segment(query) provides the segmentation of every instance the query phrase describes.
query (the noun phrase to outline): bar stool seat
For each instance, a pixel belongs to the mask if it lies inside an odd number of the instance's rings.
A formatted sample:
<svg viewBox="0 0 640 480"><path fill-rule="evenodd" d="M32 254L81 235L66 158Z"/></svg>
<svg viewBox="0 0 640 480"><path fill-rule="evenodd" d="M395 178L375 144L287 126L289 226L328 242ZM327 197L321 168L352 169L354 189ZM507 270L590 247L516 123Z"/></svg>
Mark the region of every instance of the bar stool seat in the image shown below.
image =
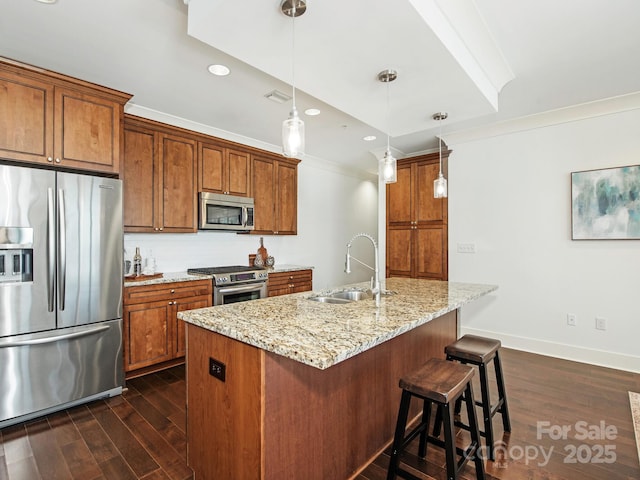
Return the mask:
<svg viewBox="0 0 640 480"><path fill-rule="evenodd" d="M475 371L472 367L440 359L432 358L421 367L400 379L399 384L402 394L388 471L387 480L394 480L398 475L404 478L419 480L417 477L399 466L400 455L407 445L419 435L419 456L425 458L428 442L445 449L447 480L457 480L461 471L469 460L474 459L477 480L485 480L483 460L477 453L480 446L480 437L478 429L473 398L472 381ZM471 443L464 449L456 447L455 438L453 409L458 398L466 403L469 422L468 427L471 437ZM423 400L423 409L421 421L407 435L406 426L412 396ZM432 403L436 405L437 411L444 421L444 441L429 435L429 427Z"/></svg>
<svg viewBox="0 0 640 480"><path fill-rule="evenodd" d="M511 427L501 362L499 352L502 344L499 340L467 334L455 342L445 347L445 353L448 360L461 362L463 364L471 364L477 366L479 370L481 393L482 401L475 401L475 404L482 407L484 428L480 433L486 440L487 459L495 460L495 450L492 418L499 412L502 417L504 432L511 432ZM488 378L487 365L493 361L498 393L498 400L496 404L491 404ZM439 423L436 418L436 424L434 428L434 435L439 436ZM456 406L456 413L460 412L461 406L458 402Z"/></svg>

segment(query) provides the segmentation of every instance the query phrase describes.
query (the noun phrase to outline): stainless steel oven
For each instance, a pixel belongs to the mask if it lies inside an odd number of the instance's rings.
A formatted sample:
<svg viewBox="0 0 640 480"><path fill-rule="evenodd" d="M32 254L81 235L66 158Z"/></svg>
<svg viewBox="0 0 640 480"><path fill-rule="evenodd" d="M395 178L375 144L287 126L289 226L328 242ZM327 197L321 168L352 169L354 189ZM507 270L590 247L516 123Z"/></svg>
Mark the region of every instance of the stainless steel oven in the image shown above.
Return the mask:
<svg viewBox="0 0 640 480"><path fill-rule="evenodd" d="M267 270L252 267L238 266L230 266L228 267L216 267L196 268L188 269L188 274L194 274L211 275L213 279L213 306L258 299L267 297L267 286L268 274Z"/></svg>

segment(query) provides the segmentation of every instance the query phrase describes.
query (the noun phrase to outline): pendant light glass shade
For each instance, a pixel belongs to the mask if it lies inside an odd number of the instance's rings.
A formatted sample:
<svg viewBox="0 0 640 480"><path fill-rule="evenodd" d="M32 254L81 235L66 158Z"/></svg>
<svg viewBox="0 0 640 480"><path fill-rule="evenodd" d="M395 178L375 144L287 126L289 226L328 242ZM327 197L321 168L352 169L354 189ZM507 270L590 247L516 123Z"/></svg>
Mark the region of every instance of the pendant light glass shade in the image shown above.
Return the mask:
<svg viewBox="0 0 640 480"><path fill-rule="evenodd" d="M440 131L438 139L439 143L439 173L438 177L434 181L434 198L446 198L448 195L448 188L447 181L442 172L442 145L441 122L440 125ZM445 112L440 112L433 115L433 119L440 122L448 117L448 114Z"/></svg>
<svg viewBox="0 0 640 480"><path fill-rule="evenodd" d="M283 121L282 130L283 155L287 157L300 157L304 155L305 145L305 128L304 123L299 116L296 107L294 106L290 113L289 118Z"/></svg>
<svg viewBox="0 0 640 480"><path fill-rule="evenodd" d="M381 162L382 164L381 168L382 172L382 176L385 183L393 183L397 182L397 161L392 155L389 149L387 149Z"/></svg>
<svg viewBox="0 0 640 480"><path fill-rule="evenodd" d="M304 156L305 148L305 130L304 123L300 118L296 107L295 82L295 18L305 13L306 9L306 0L284 0L281 5L281 9L284 14L292 18L292 93L293 105L288 118L282 123L282 135L283 155L287 157L295 157L300 158Z"/></svg>
<svg viewBox="0 0 640 480"><path fill-rule="evenodd" d="M437 179L434 182L434 198L446 198L448 194L447 187L447 179L443 176L442 172L440 172Z"/></svg>

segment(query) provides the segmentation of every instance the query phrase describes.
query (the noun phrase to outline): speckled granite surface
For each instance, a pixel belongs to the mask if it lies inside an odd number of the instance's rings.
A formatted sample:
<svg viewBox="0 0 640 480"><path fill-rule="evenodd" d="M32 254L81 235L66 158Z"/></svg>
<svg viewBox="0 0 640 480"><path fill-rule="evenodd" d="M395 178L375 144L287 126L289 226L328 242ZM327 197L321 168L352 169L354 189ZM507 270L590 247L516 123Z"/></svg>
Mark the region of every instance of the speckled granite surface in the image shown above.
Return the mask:
<svg viewBox="0 0 640 480"><path fill-rule="evenodd" d="M148 280L136 281L128 281L127 282L125 278L124 286L126 287L157 284L177 282L191 281L204 279L213 277L206 275L191 275L184 272L175 272L173 273L163 273L163 277Z"/></svg>
<svg viewBox="0 0 640 480"><path fill-rule="evenodd" d="M427 280L392 278L386 280L386 289L398 293L382 296L380 308L376 308L373 300L365 300L344 304L329 304L311 301L306 298L328 292L308 292L193 310L178 313L178 317L188 322L243 342L320 369L325 369L371 348L442 315L458 308L497 289L495 285L466 284ZM331 291L355 288L365 290L370 285L365 282L342 287Z"/></svg>
<svg viewBox="0 0 640 480"><path fill-rule="evenodd" d="M173 273L164 273L162 278L138 281L127 281L125 278L124 285L125 287L166 283L198 280L205 278L213 278L209 275L191 275L186 272L175 272ZM285 264L277 265L268 270L275 273L282 272L312 269L314 268L310 266L306 266Z"/></svg>

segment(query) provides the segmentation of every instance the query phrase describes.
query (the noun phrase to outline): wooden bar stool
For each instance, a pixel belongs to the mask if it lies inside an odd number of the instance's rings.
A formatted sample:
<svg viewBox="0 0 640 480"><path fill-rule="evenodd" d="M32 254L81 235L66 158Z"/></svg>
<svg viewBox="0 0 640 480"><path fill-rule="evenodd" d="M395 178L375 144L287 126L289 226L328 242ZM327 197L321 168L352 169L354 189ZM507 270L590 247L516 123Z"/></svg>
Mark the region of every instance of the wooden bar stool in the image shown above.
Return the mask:
<svg viewBox="0 0 640 480"><path fill-rule="evenodd" d="M475 412L472 387L473 368L461 364L433 358L428 361L420 368L401 378L399 384L402 389L402 394L389 466L387 480L394 480L397 475L414 480L419 480L418 477L399 467L399 457L408 444L419 435L419 456L425 458L428 442L445 449L447 480L456 480L469 459L474 459L477 480L485 480L483 461L477 453L480 445L480 439ZM453 410L458 399L465 400L469 422L468 428L471 436L471 443L464 449L456 447ZM406 426L412 396L423 400L423 409L421 422L406 435ZM444 421L444 441L429 435L430 412L432 403L436 405L438 413Z"/></svg>
<svg viewBox="0 0 640 480"><path fill-rule="evenodd" d="M484 428L480 433L486 440L487 458L493 461L495 457L494 437L492 423L493 416L497 413L501 413L504 431L510 433L511 427L499 350L502 342L494 339L472 335L465 335L457 341L445 347L445 353L448 360L461 362L463 364L471 364L479 367L479 372L482 401L476 401L475 404L482 407ZM493 361L498 392L498 402L492 406L490 399L487 365ZM439 436L439 421L437 417L434 429L434 436ZM456 415L460 412L461 405L456 404Z"/></svg>

